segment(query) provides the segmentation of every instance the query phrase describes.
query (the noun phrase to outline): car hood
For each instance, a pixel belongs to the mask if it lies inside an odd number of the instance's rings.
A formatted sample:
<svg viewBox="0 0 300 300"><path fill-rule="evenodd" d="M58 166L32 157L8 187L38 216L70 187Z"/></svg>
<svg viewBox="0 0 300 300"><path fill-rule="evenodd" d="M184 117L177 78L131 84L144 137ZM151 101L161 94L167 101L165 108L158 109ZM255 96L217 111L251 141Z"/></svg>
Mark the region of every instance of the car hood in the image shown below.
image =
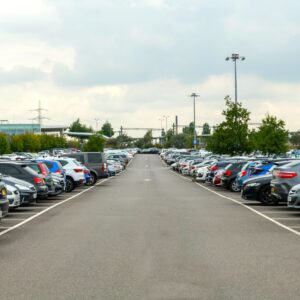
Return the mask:
<svg viewBox="0 0 300 300"><path fill-rule="evenodd" d="M14 186L16 184L22 185L31 188L29 187L33 187L35 186L23 180L18 179L10 176L3 175L2 180L5 184L13 185Z"/></svg>
<svg viewBox="0 0 300 300"><path fill-rule="evenodd" d="M257 182L267 180L265 181L269 180L271 181L273 177L272 174L263 174L265 175L260 175L252 176L244 181L244 185L245 185L250 182Z"/></svg>

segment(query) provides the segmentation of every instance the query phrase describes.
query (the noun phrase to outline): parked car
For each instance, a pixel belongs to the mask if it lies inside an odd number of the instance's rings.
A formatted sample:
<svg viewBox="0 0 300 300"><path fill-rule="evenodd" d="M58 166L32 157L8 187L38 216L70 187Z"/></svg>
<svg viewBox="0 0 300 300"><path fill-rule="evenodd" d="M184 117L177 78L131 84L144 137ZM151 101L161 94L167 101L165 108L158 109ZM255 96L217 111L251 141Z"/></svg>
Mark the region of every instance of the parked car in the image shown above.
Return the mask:
<svg viewBox="0 0 300 300"><path fill-rule="evenodd" d="M9 208L9 202L7 196L7 190L6 186L2 180L0 182L0 220L8 214Z"/></svg>
<svg viewBox="0 0 300 300"><path fill-rule="evenodd" d="M255 200L260 202L264 204L276 204L276 200L274 203L271 193L271 189L270 185L273 178L272 172L275 167L278 166L283 166L289 163L290 163L290 161L280 160L275 162L274 163L274 164L267 174L263 175L256 176L252 176L244 182L242 187L241 194L242 198L246 200Z"/></svg>
<svg viewBox="0 0 300 300"><path fill-rule="evenodd" d="M5 184L13 186L19 190L21 201L21 205L30 204L35 202L37 197L37 193L36 189L34 185L26 181L15 178L7 175L3 175L2 180Z"/></svg>
<svg viewBox="0 0 300 300"><path fill-rule="evenodd" d="M239 162L233 162L228 165L224 168L224 171L221 178L222 184L225 188L229 189L234 192L239 192L240 190L240 188L236 180L237 175L241 170L243 167L247 162L245 161L241 161Z"/></svg>
<svg viewBox="0 0 300 300"><path fill-rule="evenodd" d="M300 184L296 184L298 185L293 186L289 192L288 197L288 207L293 208L295 208L300 209Z"/></svg>
<svg viewBox="0 0 300 300"><path fill-rule="evenodd" d="M282 166L275 167L272 172L273 176L271 183L271 193L273 201L276 205L280 202L287 202L288 194L292 187L300 183L300 160L296 160Z"/></svg>
<svg viewBox="0 0 300 300"><path fill-rule="evenodd" d="M225 171L224 169L219 169L215 172L215 176L213 177L212 184L215 186L222 186L222 181L221 179Z"/></svg>
<svg viewBox="0 0 300 300"><path fill-rule="evenodd" d="M91 180L92 184L96 183L98 179L103 178L107 178L108 176L108 169L106 160L105 156L103 152L80 152L76 153L68 154L67 156L75 159L81 163L89 169L91 174L92 179Z"/></svg>
<svg viewBox="0 0 300 300"><path fill-rule="evenodd" d="M48 193L48 188L45 181L45 176L41 174L39 174L31 168L30 169L29 164L33 164L30 162L20 162L4 161L0 161L0 173L14 177L28 182L32 184L33 184L36 189L38 197L42 198L47 197Z"/></svg>
<svg viewBox="0 0 300 300"><path fill-rule="evenodd" d="M56 158L56 160L60 162L66 172L66 192L70 192L72 191L78 186L85 183L85 177L83 168L76 163L76 159L72 158L64 157L60 158Z"/></svg>
<svg viewBox="0 0 300 300"><path fill-rule="evenodd" d="M19 190L12 185L10 185L6 184L7 192L7 196L9 204L9 209L13 209L19 207L21 204L21 198Z"/></svg>

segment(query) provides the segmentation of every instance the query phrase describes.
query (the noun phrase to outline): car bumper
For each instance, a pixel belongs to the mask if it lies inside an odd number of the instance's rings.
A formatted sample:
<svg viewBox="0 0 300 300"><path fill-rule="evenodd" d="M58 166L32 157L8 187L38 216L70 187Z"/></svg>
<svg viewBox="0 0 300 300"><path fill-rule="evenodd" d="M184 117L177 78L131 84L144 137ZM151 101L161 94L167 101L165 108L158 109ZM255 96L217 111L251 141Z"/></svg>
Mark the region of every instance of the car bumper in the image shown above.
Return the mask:
<svg viewBox="0 0 300 300"><path fill-rule="evenodd" d="M20 193L21 205L23 204L27 204L34 203L36 202L37 194L36 192L23 192L21 191Z"/></svg>
<svg viewBox="0 0 300 300"><path fill-rule="evenodd" d="M247 187L247 186L243 188L242 187L241 193L241 197L245 200L257 200L258 198L258 194L259 192L258 187L254 186Z"/></svg>

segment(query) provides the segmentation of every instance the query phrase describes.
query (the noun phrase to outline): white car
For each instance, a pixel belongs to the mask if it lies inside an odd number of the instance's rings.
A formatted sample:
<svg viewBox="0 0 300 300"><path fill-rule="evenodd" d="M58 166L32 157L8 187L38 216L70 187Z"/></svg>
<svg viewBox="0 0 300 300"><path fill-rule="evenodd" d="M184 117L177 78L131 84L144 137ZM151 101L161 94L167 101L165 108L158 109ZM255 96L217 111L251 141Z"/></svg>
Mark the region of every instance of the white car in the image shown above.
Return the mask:
<svg viewBox="0 0 300 300"><path fill-rule="evenodd" d="M80 185L85 183L85 179L84 168L78 163L76 159L64 157L65 158L56 158L55 160L59 161L61 164L66 173L66 192L71 192L76 187Z"/></svg>
<svg viewBox="0 0 300 300"><path fill-rule="evenodd" d="M7 192L7 196L9 203L9 208L15 208L19 207L21 203L21 199L19 190L13 186L6 184Z"/></svg>

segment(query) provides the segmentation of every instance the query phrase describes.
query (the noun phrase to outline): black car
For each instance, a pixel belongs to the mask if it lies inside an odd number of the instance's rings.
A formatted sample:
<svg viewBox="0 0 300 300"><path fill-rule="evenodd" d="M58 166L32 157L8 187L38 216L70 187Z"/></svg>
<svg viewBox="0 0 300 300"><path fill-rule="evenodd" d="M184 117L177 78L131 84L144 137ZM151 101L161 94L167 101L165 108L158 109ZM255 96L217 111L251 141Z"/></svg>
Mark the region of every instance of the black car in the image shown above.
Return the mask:
<svg viewBox="0 0 300 300"><path fill-rule="evenodd" d="M254 176L252 179L251 177L244 182L242 187L241 194L242 198L246 200L255 200L260 202L264 204L270 204L274 203L272 201L270 184L273 177L271 173L269 174Z"/></svg>
<svg viewBox="0 0 300 300"><path fill-rule="evenodd" d="M232 190L230 191L236 192L240 191L240 188L237 182L236 183L236 178L238 174L246 163L248 162L246 161L242 161L238 162L233 162L226 166L224 170L223 174L221 178L222 184L225 188Z"/></svg>
<svg viewBox="0 0 300 300"><path fill-rule="evenodd" d="M33 184L37 191L37 195L42 198L47 197L48 193L48 188L45 182L45 178L43 175L39 174L32 169L28 166L28 163L24 162L1 161L0 161L0 173L14 177L28 182L32 184Z"/></svg>
<svg viewBox="0 0 300 300"><path fill-rule="evenodd" d="M279 160L274 162L274 167L270 170L270 173L262 175L254 176L244 181L242 188L241 193L242 198L246 200L255 200L260 202L264 204L276 204L271 194L271 187L270 185L273 178L272 172L271 170L275 168L275 166L282 166L291 162L287 160L281 161L283 160Z"/></svg>
<svg viewBox="0 0 300 300"><path fill-rule="evenodd" d="M2 180L4 183L13 186L19 190L20 194L21 205L28 204L30 204L36 202L37 194L37 192L33 184L31 184L26 181L15 178L7 175L3 175Z"/></svg>

